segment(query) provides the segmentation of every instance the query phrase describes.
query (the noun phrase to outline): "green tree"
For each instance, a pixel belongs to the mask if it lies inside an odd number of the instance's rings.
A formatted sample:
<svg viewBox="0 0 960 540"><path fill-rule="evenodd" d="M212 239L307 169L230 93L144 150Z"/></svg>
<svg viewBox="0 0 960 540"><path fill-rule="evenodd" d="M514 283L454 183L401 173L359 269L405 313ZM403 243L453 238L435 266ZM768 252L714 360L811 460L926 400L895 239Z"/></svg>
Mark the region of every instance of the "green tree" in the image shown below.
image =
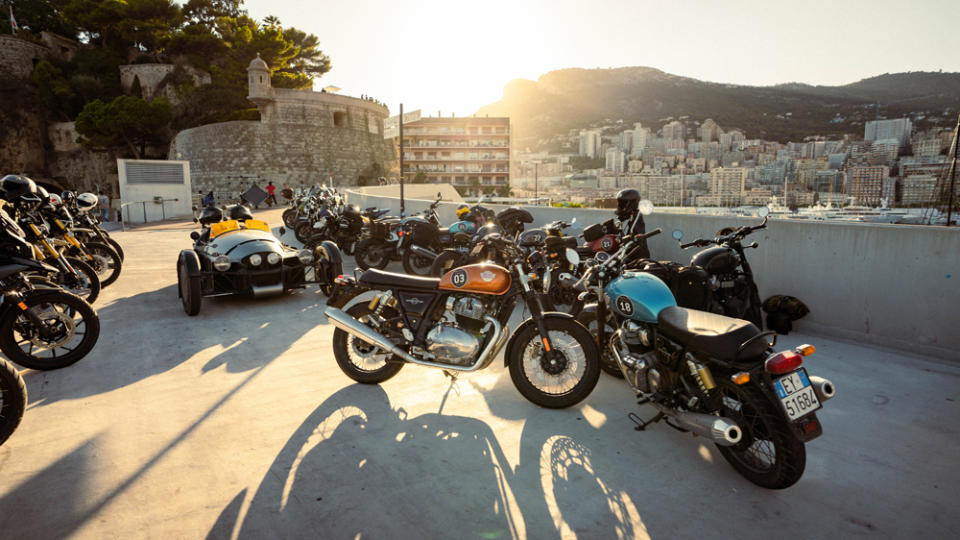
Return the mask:
<svg viewBox="0 0 960 540"><path fill-rule="evenodd" d="M11 7L19 26L18 37L25 37L25 32L38 37L42 31L50 31L68 38L76 38L77 29L70 20L62 16L62 10L69 0L7 0L1 3L4 22L0 24L0 33L9 34L13 31L10 25L6 23Z"/></svg>
<svg viewBox="0 0 960 540"><path fill-rule="evenodd" d="M147 145L162 145L169 142L169 126L172 114L170 103L166 98L158 98L149 102L133 96L120 96L111 101L105 102L98 99L88 103L77 117L75 125L77 132L81 135L79 142L87 149L97 151L105 151L141 159Z"/></svg>
<svg viewBox="0 0 960 540"><path fill-rule="evenodd" d="M418 170L415 175L410 182L414 184L424 184L429 183L429 179L427 174L423 170Z"/></svg>

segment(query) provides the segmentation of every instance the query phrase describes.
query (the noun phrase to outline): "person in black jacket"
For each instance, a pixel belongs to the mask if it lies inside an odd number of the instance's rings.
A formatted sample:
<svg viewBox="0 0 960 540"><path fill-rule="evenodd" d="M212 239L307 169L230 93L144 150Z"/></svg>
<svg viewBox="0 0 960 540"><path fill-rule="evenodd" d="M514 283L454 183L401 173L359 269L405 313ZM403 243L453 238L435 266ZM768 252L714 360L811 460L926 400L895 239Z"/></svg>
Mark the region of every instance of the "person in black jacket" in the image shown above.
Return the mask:
<svg viewBox="0 0 960 540"><path fill-rule="evenodd" d="M643 215L639 210L639 205L641 198L639 192L635 189L630 188L621 190L617 195L617 203L616 216L620 223L620 229L622 237L645 233L645 225ZM649 258L650 254L646 239L641 240L641 247L637 257L644 258Z"/></svg>

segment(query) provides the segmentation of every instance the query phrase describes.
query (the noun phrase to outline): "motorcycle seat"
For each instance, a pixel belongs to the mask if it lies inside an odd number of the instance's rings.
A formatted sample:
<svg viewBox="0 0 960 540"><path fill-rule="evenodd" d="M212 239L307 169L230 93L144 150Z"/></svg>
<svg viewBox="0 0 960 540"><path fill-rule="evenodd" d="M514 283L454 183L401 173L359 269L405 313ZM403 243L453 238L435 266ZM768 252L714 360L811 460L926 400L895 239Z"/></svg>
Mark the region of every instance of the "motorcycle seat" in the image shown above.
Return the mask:
<svg viewBox="0 0 960 540"><path fill-rule="evenodd" d="M659 331L666 337L686 346L691 351L705 353L725 362L735 362L754 358L764 353L768 344L762 339L756 340L737 356L737 351L741 345L749 339L762 332L751 322L703 311L699 311L680 307L669 307L660 311L658 318Z"/></svg>
<svg viewBox="0 0 960 540"><path fill-rule="evenodd" d="M386 287L391 288L395 287L420 289L427 290L437 290L441 278L428 278L411 276L407 274L399 273L387 272L375 269L368 269L359 277L358 284L374 287Z"/></svg>

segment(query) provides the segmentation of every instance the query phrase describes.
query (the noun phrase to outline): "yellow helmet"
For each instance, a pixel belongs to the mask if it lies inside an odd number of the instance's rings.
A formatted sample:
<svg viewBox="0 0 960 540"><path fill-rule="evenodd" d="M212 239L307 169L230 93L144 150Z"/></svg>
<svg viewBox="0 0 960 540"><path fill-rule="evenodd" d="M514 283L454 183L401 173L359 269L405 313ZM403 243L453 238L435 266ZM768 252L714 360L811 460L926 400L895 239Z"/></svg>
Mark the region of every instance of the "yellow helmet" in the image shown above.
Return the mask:
<svg viewBox="0 0 960 540"><path fill-rule="evenodd" d="M456 214L458 218L458 219L462 219L470 210L468 206L464 204L461 205L457 207Z"/></svg>

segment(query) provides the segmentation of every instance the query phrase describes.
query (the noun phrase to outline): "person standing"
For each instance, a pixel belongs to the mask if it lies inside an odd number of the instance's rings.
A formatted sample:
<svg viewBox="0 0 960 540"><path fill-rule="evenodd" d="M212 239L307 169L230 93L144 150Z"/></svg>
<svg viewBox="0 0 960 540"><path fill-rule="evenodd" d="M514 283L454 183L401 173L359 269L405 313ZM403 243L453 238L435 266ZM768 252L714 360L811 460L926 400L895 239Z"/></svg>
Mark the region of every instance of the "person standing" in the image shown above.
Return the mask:
<svg viewBox="0 0 960 540"><path fill-rule="evenodd" d="M98 198L98 207L101 213L101 221L109 221L109 207L110 203L109 199L103 191L100 190Z"/></svg>
<svg viewBox="0 0 960 540"><path fill-rule="evenodd" d="M203 196L202 205L205 207L211 206L215 206L215 199L214 194L212 189L204 198Z"/></svg>
<svg viewBox="0 0 960 540"><path fill-rule="evenodd" d="M275 204L278 204L275 193L276 188L270 180L266 186L266 190L268 194L266 201L269 207Z"/></svg>

